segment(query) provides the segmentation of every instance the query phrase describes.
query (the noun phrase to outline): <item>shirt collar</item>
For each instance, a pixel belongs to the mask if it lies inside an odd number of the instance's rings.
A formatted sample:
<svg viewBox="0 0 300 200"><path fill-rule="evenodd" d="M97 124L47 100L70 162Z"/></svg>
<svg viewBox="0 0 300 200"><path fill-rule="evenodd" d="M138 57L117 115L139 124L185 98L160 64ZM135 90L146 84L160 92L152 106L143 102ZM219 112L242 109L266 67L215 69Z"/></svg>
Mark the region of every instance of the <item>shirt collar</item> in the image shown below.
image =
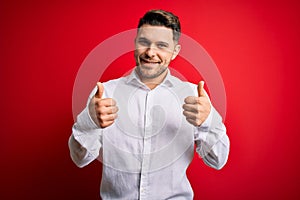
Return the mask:
<svg viewBox="0 0 300 200"><path fill-rule="evenodd" d="M136 84L140 86L144 86L144 85L140 80L140 79L137 74L135 70L135 67L130 74L125 78L127 79L126 82L127 84L131 83L136 85ZM172 76L169 69L167 69L167 74L165 78L161 84L159 85L169 87L173 87L176 81L175 77Z"/></svg>

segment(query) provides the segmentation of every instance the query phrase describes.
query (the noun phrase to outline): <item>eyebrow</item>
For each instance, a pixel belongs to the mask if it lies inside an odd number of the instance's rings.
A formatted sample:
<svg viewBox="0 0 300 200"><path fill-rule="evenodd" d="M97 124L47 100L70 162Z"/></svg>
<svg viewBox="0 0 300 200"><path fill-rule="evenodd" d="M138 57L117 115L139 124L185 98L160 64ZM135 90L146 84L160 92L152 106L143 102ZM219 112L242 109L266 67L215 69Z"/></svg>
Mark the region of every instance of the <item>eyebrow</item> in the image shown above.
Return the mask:
<svg viewBox="0 0 300 200"><path fill-rule="evenodd" d="M139 36L138 41L142 41L151 42L150 40L144 37L140 37ZM157 44L163 44L169 46L169 43L167 42L161 41L155 42Z"/></svg>
<svg viewBox="0 0 300 200"><path fill-rule="evenodd" d="M139 42L141 40L145 41L149 41L147 38L143 37L138 37Z"/></svg>
<svg viewBox="0 0 300 200"><path fill-rule="evenodd" d="M168 48L169 44L169 43L161 41L158 41L157 44L162 44L167 46Z"/></svg>

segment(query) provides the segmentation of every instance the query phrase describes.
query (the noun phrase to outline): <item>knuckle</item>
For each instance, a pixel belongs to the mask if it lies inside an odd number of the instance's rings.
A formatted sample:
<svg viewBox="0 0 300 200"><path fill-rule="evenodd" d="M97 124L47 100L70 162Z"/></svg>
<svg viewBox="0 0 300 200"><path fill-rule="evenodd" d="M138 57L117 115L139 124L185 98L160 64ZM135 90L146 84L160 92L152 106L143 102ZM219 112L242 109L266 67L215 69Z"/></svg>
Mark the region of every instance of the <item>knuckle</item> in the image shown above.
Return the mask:
<svg viewBox="0 0 300 200"><path fill-rule="evenodd" d="M118 116L118 114L116 112L114 118L115 120Z"/></svg>
<svg viewBox="0 0 300 200"><path fill-rule="evenodd" d="M197 104L201 104L202 102L202 98L200 97L196 97L196 99L195 100Z"/></svg>
<svg viewBox="0 0 300 200"><path fill-rule="evenodd" d="M111 101L112 105L116 105L116 101L113 99L111 99Z"/></svg>
<svg viewBox="0 0 300 200"><path fill-rule="evenodd" d="M196 109L198 113L202 111L202 106L198 104L197 105Z"/></svg>
<svg viewBox="0 0 300 200"><path fill-rule="evenodd" d="M187 104L185 104L181 107L185 110L189 109L187 108Z"/></svg>
<svg viewBox="0 0 300 200"><path fill-rule="evenodd" d="M103 115L99 115L99 118L101 122L105 122L106 121L106 117Z"/></svg>
<svg viewBox="0 0 300 200"><path fill-rule="evenodd" d="M187 96L184 100L185 103L188 103L189 96L188 98Z"/></svg>
<svg viewBox="0 0 300 200"><path fill-rule="evenodd" d="M94 104L97 108L98 107L100 106L99 102L100 101L96 100L95 99Z"/></svg>
<svg viewBox="0 0 300 200"><path fill-rule="evenodd" d="M97 111L95 112L97 117L100 117L101 114L100 111L95 110Z"/></svg>
<svg viewBox="0 0 300 200"><path fill-rule="evenodd" d="M98 103L100 107L104 107L105 105L105 100L102 99L98 101Z"/></svg>
<svg viewBox="0 0 300 200"><path fill-rule="evenodd" d="M102 123L100 123L100 127L104 128L104 124Z"/></svg>
<svg viewBox="0 0 300 200"><path fill-rule="evenodd" d="M199 126L201 124L201 120L197 118L195 121L196 126Z"/></svg>
<svg viewBox="0 0 300 200"><path fill-rule="evenodd" d="M183 111L183 115L186 116L188 116L187 111Z"/></svg>
<svg viewBox="0 0 300 200"><path fill-rule="evenodd" d="M119 110L119 109L116 105L115 107L115 112L118 112Z"/></svg>

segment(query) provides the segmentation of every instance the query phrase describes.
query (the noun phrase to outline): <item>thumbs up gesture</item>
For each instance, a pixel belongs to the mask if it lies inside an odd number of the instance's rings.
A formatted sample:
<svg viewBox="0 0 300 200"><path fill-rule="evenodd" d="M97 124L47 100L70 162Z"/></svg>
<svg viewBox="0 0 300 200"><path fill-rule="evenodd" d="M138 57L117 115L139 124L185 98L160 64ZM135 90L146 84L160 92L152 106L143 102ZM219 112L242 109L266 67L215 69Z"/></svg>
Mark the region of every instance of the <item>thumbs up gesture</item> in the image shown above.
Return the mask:
<svg viewBox="0 0 300 200"><path fill-rule="evenodd" d="M186 120L190 123L195 126L199 126L205 121L209 114L211 110L211 106L210 101L206 92L204 89L204 81L200 81L198 85L198 96L190 96L186 98L185 97L183 108L184 109L183 113L186 118Z"/></svg>
<svg viewBox="0 0 300 200"><path fill-rule="evenodd" d="M89 111L92 118L95 123L102 128L108 127L109 126L114 123L114 121L117 117L118 107L116 106L116 102L114 99L110 98L102 98L104 92L104 88L101 82L98 82L97 85L98 89L95 95L91 101L90 102L89 107Z"/></svg>

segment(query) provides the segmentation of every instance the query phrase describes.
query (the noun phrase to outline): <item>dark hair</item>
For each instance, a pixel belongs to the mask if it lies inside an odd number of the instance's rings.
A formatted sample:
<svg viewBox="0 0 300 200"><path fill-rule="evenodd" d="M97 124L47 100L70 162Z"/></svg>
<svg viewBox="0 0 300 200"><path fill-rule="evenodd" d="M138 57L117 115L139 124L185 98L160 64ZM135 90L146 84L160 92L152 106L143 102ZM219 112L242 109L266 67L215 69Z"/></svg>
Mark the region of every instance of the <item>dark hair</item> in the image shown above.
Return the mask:
<svg viewBox="0 0 300 200"><path fill-rule="evenodd" d="M138 27L139 29L142 25L146 24L154 26L165 26L163 27L171 28L173 32L173 40L178 42L181 32L181 28L179 20L179 18L173 14L173 13L162 10L149 10L139 21Z"/></svg>

